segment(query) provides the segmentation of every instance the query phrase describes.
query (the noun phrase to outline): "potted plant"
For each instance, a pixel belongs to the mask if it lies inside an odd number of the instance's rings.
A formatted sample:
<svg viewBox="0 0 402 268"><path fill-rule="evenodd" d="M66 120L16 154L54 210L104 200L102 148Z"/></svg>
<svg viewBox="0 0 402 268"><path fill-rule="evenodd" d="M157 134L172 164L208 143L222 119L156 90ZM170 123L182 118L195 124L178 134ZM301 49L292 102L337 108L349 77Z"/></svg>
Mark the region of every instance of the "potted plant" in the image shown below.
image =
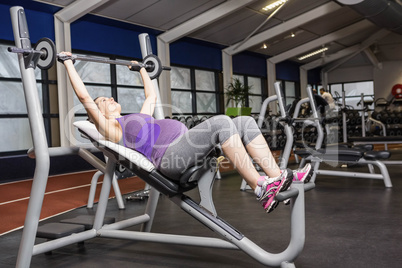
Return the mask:
<svg viewBox="0 0 402 268"><path fill-rule="evenodd" d="M228 85L225 93L227 97L227 101L226 105L228 106L231 101L233 101L235 107L228 107L226 111L226 115L230 116L249 115L251 114L252 107L245 107L247 98L248 98L248 92L251 88L251 86L247 86L242 83L238 78L235 78Z"/></svg>

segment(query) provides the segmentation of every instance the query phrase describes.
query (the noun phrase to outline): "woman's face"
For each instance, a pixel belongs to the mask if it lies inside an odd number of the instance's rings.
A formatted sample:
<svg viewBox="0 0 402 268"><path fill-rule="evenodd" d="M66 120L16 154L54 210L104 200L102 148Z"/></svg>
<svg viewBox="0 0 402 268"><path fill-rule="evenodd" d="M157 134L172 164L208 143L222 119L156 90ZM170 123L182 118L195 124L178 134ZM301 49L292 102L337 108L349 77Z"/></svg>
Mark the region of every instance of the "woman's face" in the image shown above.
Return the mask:
<svg viewBox="0 0 402 268"><path fill-rule="evenodd" d="M114 101L113 97L108 98L106 97L98 97L95 101L95 102L99 109L104 115L106 117L108 117L110 115L116 115L116 114L120 115L121 111L121 107L120 104Z"/></svg>

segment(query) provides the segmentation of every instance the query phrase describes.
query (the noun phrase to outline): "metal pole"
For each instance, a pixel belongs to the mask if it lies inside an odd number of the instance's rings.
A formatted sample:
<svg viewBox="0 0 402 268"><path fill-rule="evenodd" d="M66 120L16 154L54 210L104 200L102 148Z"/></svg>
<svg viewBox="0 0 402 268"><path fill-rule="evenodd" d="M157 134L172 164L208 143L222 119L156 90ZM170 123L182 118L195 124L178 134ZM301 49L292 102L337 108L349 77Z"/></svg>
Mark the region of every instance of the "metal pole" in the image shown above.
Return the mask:
<svg viewBox="0 0 402 268"><path fill-rule="evenodd" d="M285 7L286 2L284 2L262 22L259 26L255 29L242 41L236 45L233 49L234 50L238 48L250 39L255 33L271 19L284 5Z"/></svg>
<svg viewBox="0 0 402 268"><path fill-rule="evenodd" d="M365 117L365 113L364 100L364 95L365 94L361 93L361 104L363 108L362 111L361 117L362 123L361 122L362 130L362 137L365 137L366 135Z"/></svg>
<svg viewBox="0 0 402 268"><path fill-rule="evenodd" d="M150 217L149 221L143 224L140 231L150 232L152 227L153 222L156 209L160 194L156 189L152 188L150 190L149 199L147 204L146 213ZM165 118L162 104L161 99L159 87L157 79L152 79L152 81L157 97L155 109L154 114L155 119L163 119ZM142 56L144 58L152 53L152 48L149 36L147 33L139 34L139 40ZM150 187L147 183L144 190L148 190Z"/></svg>
<svg viewBox="0 0 402 268"><path fill-rule="evenodd" d="M149 55L152 54L152 48L150 40L149 35L145 33L139 35L139 40L141 49L142 57L144 58ZM156 79L152 79L152 82L156 92L157 96L157 101L154 113L154 117L157 119L163 119L165 118L162 106L161 101L160 93L158 83Z"/></svg>
<svg viewBox="0 0 402 268"><path fill-rule="evenodd" d="M346 114L345 110L346 108L345 92L346 91L342 90L342 108L343 108L342 112L343 128L343 142L346 143L347 143L347 131Z"/></svg>
<svg viewBox="0 0 402 268"><path fill-rule="evenodd" d="M285 169L288 165L288 161L292 150L293 142L293 135L290 123L286 123L284 126L284 129L286 137L286 143L282 153L282 155L280 159L280 167L281 169ZM280 85L281 82L276 82L274 86L275 86L275 89L278 101L281 117L286 117L287 115L284 105L284 100L282 92Z"/></svg>
<svg viewBox="0 0 402 268"><path fill-rule="evenodd" d="M44 125L38 93L36 85L36 81L33 68L29 67L25 69L24 58L23 54L18 54L19 63L27 108L33 143L35 149L36 161L36 165L30 197L17 259L16 267L29 267L31 262L34 244L42 205L49 172L50 160ZM18 48L31 49L31 44L24 9L18 5L10 9L10 11L14 34L15 44Z"/></svg>
<svg viewBox="0 0 402 268"><path fill-rule="evenodd" d="M316 127L318 136L317 135L317 139L315 149L320 149L322 146L324 139L324 133L321 125L320 122L321 117L320 116L318 113L314 97L310 86L308 87L307 88L307 94L310 101L310 105L313 115L313 121Z"/></svg>

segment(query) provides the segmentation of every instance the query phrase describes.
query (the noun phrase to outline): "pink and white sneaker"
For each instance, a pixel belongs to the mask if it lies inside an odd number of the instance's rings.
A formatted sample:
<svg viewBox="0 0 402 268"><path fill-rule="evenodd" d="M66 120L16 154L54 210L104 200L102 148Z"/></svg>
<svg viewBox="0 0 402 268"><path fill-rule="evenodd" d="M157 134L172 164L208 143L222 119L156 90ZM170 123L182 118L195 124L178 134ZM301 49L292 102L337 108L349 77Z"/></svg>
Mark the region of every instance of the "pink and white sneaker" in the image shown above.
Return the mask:
<svg viewBox="0 0 402 268"><path fill-rule="evenodd" d="M293 181L298 181L306 183L309 182L313 174L313 171L310 163L308 163L302 168L297 169L293 171Z"/></svg>
<svg viewBox="0 0 402 268"><path fill-rule="evenodd" d="M292 171L293 175L293 182L297 181L300 182L306 183L309 182L313 174L313 171L310 163L308 163L302 168L297 169ZM282 202L286 205L289 205L290 203L290 199L287 199Z"/></svg>
<svg viewBox="0 0 402 268"><path fill-rule="evenodd" d="M281 174L281 175L275 178L270 178L266 176L260 178L257 184L257 188L255 191L257 195L257 199L262 205L265 211L268 213L272 212L275 209L279 202L274 198L279 192L287 190L290 186L292 182L293 176L291 169L285 169Z"/></svg>

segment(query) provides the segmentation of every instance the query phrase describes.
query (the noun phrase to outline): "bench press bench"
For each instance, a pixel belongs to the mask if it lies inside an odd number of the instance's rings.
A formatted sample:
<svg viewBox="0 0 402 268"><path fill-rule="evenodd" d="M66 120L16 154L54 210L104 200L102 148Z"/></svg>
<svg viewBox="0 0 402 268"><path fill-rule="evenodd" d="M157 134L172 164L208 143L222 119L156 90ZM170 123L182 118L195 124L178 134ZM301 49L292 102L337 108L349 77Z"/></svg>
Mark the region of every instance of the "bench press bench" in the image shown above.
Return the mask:
<svg viewBox="0 0 402 268"><path fill-rule="evenodd" d="M211 152L201 165L192 167L185 171L180 178L176 179L167 178L162 174L142 155L135 151L103 139L96 129L94 125L85 120L73 123L81 133L88 137L97 148L107 156L107 166L104 180L92 230L84 232L96 231L95 235L101 237L127 239L141 241L156 242L231 249L239 249L265 265L287 267L295 267L293 261L300 252L304 243L304 192L314 188L314 183L293 183L290 190L280 193L276 198L280 201L291 198L292 202L291 211L291 242L284 252L273 254L267 252L254 243L217 215L212 198L212 187L217 170L219 150ZM116 163L123 165L150 185L151 191L145 213L139 216L119 222L103 225L103 220L105 213L114 170ZM181 235L151 234L150 231L160 193L165 195L186 212L228 241L216 238L185 236ZM198 186L201 201L197 203L183 193L187 191ZM141 232L120 230L138 224L142 224ZM59 238L60 243L67 242L70 237Z"/></svg>
<svg viewBox="0 0 402 268"><path fill-rule="evenodd" d="M170 244L241 250L257 261L268 266L277 266L289 268L295 267L294 261L303 249L305 240L305 219L304 192L314 188L314 182L304 184L300 182L293 183L290 189L277 195L276 198L280 201L291 198L290 241L288 246L281 253L269 253L257 245L217 215L212 198L212 188L217 171L219 151L213 150L203 163L185 170L179 178L168 178L164 176L140 153L103 139L94 126L88 122L76 122L75 126L92 141L93 145L107 157L103 183L93 223L86 224L71 231L72 234L49 237L49 241L39 243L35 241L50 166L49 153L43 121L39 99L33 67L25 64L23 55L19 53L19 63L33 142L36 165L26 217L16 264L17 268L30 268L32 256L97 237L113 238L147 242L155 242ZM144 214L116 222L111 221L105 224L105 215L110 192L117 164L123 165L151 186ZM150 233L160 193L165 195L184 211L216 233L222 238L190 236L156 233ZM30 42L24 9L16 5L10 9L16 46L21 48L21 44L30 46ZM148 34L140 34L140 41L141 50L144 58L152 53L151 45ZM184 192L197 187L199 191L201 201L197 202L186 196ZM161 104L157 102L155 118L160 119L164 118ZM141 231L122 230L135 225L141 225ZM72 147L68 150L86 152L77 147ZM159 96L157 81L152 80ZM90 155L85 154L86 160L91 161ZM60 225L53 228L58 232ZM266 215L261 210L261 217Z"/></svg>

